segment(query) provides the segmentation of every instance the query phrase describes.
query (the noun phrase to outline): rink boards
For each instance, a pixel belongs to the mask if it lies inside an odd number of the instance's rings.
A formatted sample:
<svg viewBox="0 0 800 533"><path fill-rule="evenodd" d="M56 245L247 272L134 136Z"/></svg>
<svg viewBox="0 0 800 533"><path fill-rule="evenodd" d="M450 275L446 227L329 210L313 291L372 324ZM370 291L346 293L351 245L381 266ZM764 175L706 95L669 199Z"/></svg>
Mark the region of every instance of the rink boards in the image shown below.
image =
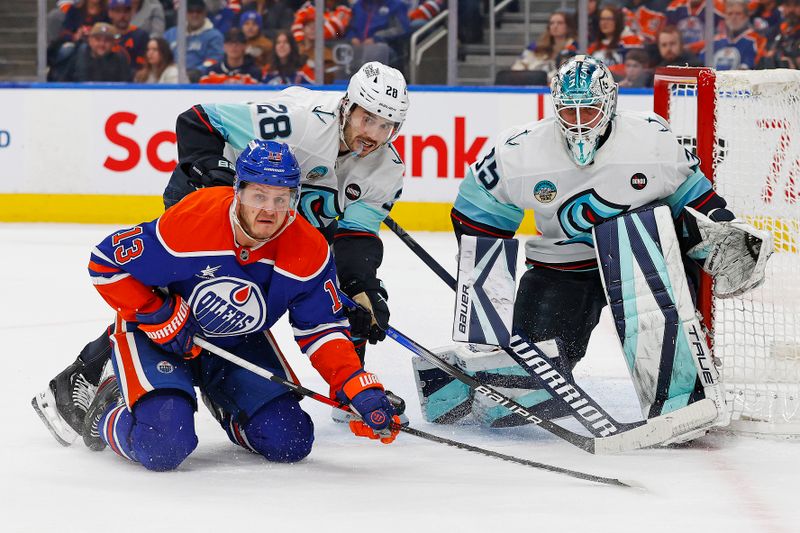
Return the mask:
<svg viewBox="0 0 800 533"><path fill-rule="evenodd" d="M196 86L147 86L103 84L89 87L83 84L0 84L0 222L23 222L133 223L158 216L163 209L160 196L177 159L174 128L177 115L197 103L258 101L269 97L270 88L227 87L202 90ZM492 141L494 135L516 124L537 120L550 114L549 92L545 89L420 87L411 89L411 107L400 137L393 143L407 165L402 201L393 209L393 217L408 230L450 230L448 213L467 168ZM621 93L620 108L645 111L652 108L652 92L636 90ZM532 217L527 217L522 231L533 232ZM342 91L344 87L325 87L320 90Z"/></svg>

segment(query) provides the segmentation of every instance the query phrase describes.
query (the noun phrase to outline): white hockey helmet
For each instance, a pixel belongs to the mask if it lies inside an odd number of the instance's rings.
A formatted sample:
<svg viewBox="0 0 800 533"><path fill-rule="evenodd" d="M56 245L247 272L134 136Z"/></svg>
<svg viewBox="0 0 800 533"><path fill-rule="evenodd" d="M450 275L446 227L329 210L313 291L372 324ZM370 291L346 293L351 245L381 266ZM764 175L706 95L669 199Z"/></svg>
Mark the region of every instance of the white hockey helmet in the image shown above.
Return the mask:
<svg viewBox="0 0 800 533"><path fill-rule="evenodd" d="M589 56L577 55L564 64L558 71L551 83L551 90L556 120L566 141L566 146L576 164L581 167L588 165L593 161L599 141L614 117L617 100L617 85L610 70L599 60Z"/></svg>
<svg viewBox="0 0 800 533"><path fill-rule="evenodd" d="M342 120L340 126L341 137L344 141L344 127L350 116L351 112L356 105L373 114L395 123L394 127L384 143L390 143L396 138L405 119L409 104L407 85L404 77L400 71L376 61L372 61L364 64L352 77L348 85L346 96L342 99Z"/></svg>

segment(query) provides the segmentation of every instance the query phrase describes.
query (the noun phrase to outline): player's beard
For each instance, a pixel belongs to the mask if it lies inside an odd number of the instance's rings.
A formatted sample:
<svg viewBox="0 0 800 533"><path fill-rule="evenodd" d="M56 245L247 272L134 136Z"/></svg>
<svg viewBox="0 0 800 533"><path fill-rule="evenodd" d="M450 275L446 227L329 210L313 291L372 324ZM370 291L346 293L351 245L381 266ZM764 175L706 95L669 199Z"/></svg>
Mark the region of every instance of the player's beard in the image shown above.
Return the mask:
<svg viewBox="0 0 800 533"><path fill-rule="evenodd" d="M345 126L344 131L345 143L350 150L352 154L358 157L365 157L379 148L381 143L365 135L356 135L353 131L352 127L349 123Z"/></svg>
<svg viewBox="0 0 800 533"><path fill-rule="evenodd" d="M262 242L269 240L278 234L281 229L287 224L288 212L284 211L274 211L270 212L263 210L257 210L246 206L237 202L237 220L241 229L249 239Z"/></svg>

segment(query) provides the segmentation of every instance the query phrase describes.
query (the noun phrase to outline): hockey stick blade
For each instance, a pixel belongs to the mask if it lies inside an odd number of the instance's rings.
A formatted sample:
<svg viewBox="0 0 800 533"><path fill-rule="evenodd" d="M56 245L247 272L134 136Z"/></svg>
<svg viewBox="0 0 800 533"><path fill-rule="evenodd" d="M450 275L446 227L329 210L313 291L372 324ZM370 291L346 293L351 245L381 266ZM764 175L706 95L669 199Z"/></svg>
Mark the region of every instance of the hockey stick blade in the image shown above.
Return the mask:
<svg viewBox="0 0 800 533"><path fill-rule="evenodd" d="M441 437L416 429L406 426L394 424L393 428L405 433L430 441L448 445L461 449L515 463L602 484L624 487L632 486L617 479L603 477L536 462L496 452L475 446ZM193 339L196 345L212 353L265 379L284 385L300 395L312 398L322 403L339 409L345 412L356 415L349 406L288 380L250 362L199 337L195 336Z"/></svg>
<svg viewBox="0 0 800 533"><path fill-rule="evenodd" d="M576 478L608 485L630 488L634 486L618 479L603 477L532 461L493 451L437 436L425 433L416 429L400 426L401 431L430 440L432 436L436 440L434 441L461 449L475 452L480 454L531 467L565 475Z"/></svg>

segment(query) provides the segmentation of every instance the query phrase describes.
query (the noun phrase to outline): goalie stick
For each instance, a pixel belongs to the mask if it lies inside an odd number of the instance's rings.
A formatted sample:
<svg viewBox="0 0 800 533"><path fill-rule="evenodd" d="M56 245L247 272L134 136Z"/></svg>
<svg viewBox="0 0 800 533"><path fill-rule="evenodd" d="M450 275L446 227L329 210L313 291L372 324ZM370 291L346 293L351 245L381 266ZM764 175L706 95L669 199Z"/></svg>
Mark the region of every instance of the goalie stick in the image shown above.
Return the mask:
<svg viewBox="0 0 800 533"><path fill-rule="evenodd" d="M528 408L460 370L455 366L441 359L432 352L388 324L384 331L389 337L443 371L462 382L475 392L484 396L493 402L508 409L514 414L529 422L539 426L560 438L591 454L614 454L655 445L666 440L672 436L672 421L665 416L654 419L623 432L597 437L587 437L564 428L547 419L540 418ZM339 298L347 307L360 307L341 292Z"/></svg>
<svg viewBox="0 0 800 533"><path fill-rule="evenodd" d="M519 335L515 334L509 347L502 347L504 351L534 377L551 395L562 400L570 409L578 421L599 440L611 438L609 434L619 437L628 435L631 442L616 452L654 445L669 439L688 425L696 418L705 418L713 406L705 401L697 402L678 412L634 423L621 423L615 420L573 381L563 377L549 364L548 359L535 345ZM388 216L384 222L408 247L452 289L456 289L456 280L398 224ZM664 435L664 425L671 425L672 431L660 441L653 441L656 435ZM564 429L548 420L549 424L559 429ZM639 446L630 447L635 442L642 442ZM605 453L613 453L613 450L604 450ZM538 424L546 429L550 430L546 425ZM535 407L529 409L535 412Z"/></svg>
<svg viewBox="0 0 800 533"><path fill-rule="evenodd" d="M434 435L420 430L397 424L393 424L393 428L405 433L430 441L444 444L468 451L535 468L597 483L623 487L629 487L633 486L615 478L609 478L563 468L532 461L474 446ZM207 341L199 337L195 336L193 340L195 344L212 353L263 378L285 386L294 392L313 399L325 404L355 415L348 405L339 402L279 376Z"/></svg>

